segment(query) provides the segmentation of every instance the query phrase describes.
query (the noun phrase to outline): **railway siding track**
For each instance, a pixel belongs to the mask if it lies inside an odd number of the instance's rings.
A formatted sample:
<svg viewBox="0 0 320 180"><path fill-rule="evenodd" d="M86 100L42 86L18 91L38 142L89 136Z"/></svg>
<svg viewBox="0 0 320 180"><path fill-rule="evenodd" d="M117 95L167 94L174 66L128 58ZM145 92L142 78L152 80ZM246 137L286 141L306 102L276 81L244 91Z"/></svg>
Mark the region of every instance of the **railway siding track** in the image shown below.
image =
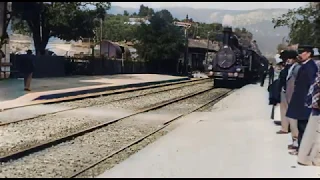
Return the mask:
<svg viewBox="0 0 320 180"><path fill-rule="evenodd" d="M44 110L49 112L40 113L27 118L19 118L12 121L12 116L16 114L22 112L16 111L19 109L12 109L5 112L0 113L0 127L8 125L12 123L18 123L18 122L31 120L45 116L73 110L81 108L91 107L103 104L132 99L135 98L154 94L168 91L199 84L206 82L211 82L207 79L200 79L202 80L197 80L185 81L172 84L160 85L154 85L156 86L138 88L109 94L104 95L111 95L106 97L106 96L98 98L92 98L91 96L86 99L81 98L77 99L73 99L73 101L69 100L62 100L57 102L58 104L63 106L54 106L51 110L50 108L38 107L47 110ZM124 95L130 94L134 94L127 97L121 97ZM34 110L36 109L29 109L26 111ZM86 102L91 100L91 98L93 102ZM163 88L159 90L155 88ZM106 100L102 99L100 98L105 98ZM51 105L45 105L49 107ZM101 104L98 103L100 100ZM26 112L24 111L22 114ZM174 86L171 88L169 87ZM141 92L143 93L136 93ZM30 107L25 107L28 108Z"/></svg>
<svg viewBox="0 0 320 180"><path fill-rule="evenodd" d="M50 140L47 142L35 145L13 153L0 157L0 162L4 162L8 161L12 159L16 159L26 155L46 148L60 143L65 141L70 140L75 137L80 136L87 133L103 127L129 117L146 112L156 109L160 108L169 104L194 96L207 91L211 89L212 88L210 88L203 91L198 92L189 94L182 96L176 97L172 99L158 103L155 104L150 107L145 108L135 111L135 112L120 118L116 118L116 119L101 123L92 127L86 128L76 132L71 133L63 137L60 137L53 140Z"/></svg>
<svg viewBox="0 0 320 180"><path fill-rule="evenodd" d="M65 136L90 127L132 114L137 110L145 109L147 107L155 104L164 102L173 98L181 97L181 95L186 95L196 91L210 87L210 83L203 83L205 84L200 83L192 84L178 88L170 88L162 92L158 91L154 94L150 93L139 98L125 99L125 101L114 101L115 104L107 102L105 106L99 107L81 108L40 117L32 120L24 121L17 123L13 123L0 127L0 157L5 156L14 152L18 152L22 149L27 149L51 140L60 138ZM119 108L112 108L112 107L126 104L127 109ZM151 102L150 99L154 99ZM152 96L157 96L156 98ZM139 95L146 94L144 93Z"/></svg>
<svg viewBox="0 0 320 180"><path fill-rule="evenodd" d="M191 82L195 82L208 80L211 78L205 78L201 79L194 79L182 81L174 82L163 83L159 84L146 86L141 87L123 88L125 89L108 90L103 92L82 94L75 96L71 96L60 98L51 99L45 100L35 100L27 104L20 105L12 107L2 108L0 110L0 114L5 111L27 107L32 106L43 104L48 104L64 102L79 100L89 98L100 97L110 95L118 94L122 93L131 92L148 89L158 88L168 86L177 85Z"/></svg>
<svg viewBox="0 0 320 180"><path fill-rule="evenodd" d="M93 162L91 156L95 156L97 152L102 153L112 154L111 149L115 149L112 151L116 153L116 149L121 149L126 142L141 141L136 138L146 137L146 133L151 136L153 130L162 131L158 129L167 124L172 123L168 121L160 126L153 126L141 125L137 127L139 123L136 120L133 124L124 126L119 124L129 121L125 120L116 124L112 124L94 131L83 136L78 137L71 141L66 142L31 155L17 161L13 161L12 163L17 165L10 165L11 161L3 164L3 172L6 172L7 176L20 177L63 177L68 176L65 172L80 172L76 170L87 168L85 167ZM81 151L88 156L87 160L83 159L79 162L76 157L80 158L81 156L75 155ZM26 175L25 169L26 167L36 169L38 169L37 171ZM140 129L137 133L133 133L138 130L129 130L132 128L136 128ZM60 166L54 168L53 172L47 168L51 169L54 166ZM192 98L197 99L197 92ZM107 138L108 143L100 138ZM88 138L92 140L96 138L96 141L88 141ZM11 175L8 176L8 171L12 171ZM214 91L209 89L205 92L212 92ZM95 145L88 146L88 142L90 144L94 143ZM161 107L166 106L165 104L157 106ZM43 164L47 164L45 170ZM99 147L104 149L98 150L95 148L100 148ZM93 149L98 151L92 153ZM63 153L67 153L62 157L61 157ZM189 97L183 97L185 100ZM42 174L39 172L45 173L46 170L46 174ZM200 91L198 95L202 95ZM174 119L180 117L176 116ZM111 132L117 133L115 135ZM38 160L33 159L37 157ZM92 158L96 160L98 158ZM120 136L125 136L125 138Z"/></svg>

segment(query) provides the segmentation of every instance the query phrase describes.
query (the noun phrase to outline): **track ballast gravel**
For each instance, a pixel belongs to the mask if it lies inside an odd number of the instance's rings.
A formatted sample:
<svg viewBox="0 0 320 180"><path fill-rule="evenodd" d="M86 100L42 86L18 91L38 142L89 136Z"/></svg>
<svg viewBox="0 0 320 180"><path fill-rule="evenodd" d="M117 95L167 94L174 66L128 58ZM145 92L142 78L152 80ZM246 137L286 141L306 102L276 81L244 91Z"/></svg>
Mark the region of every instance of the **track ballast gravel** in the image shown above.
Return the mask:
<svg viewBox="0 0 320 180"><path fill-rule="evenodd" d="M76 138L74 140L66 142L40 152L32 154L28 156L15 161L0 164L0 177L68 177L74 172L106 156L110 153L139 138L157 129L164 121L150 122L146 120L137 119L135 115L134 117L126 119L110 125L106 127L87 134ZM184 100L188 108L182 108L183 103L179 106L175 106L175 110L182 110L180 111L191 110L192 104L198 105L201 103L207 102L209 98L213 98L222 93L225 92L218 89L214 89L206 93L189 99L191 101ZM170 108L168 106L160 109L168 109L161 112L165 113ZM116 159L114 162L118 162Z"/></svg>
<svg viewBox="0 0 320 180"><path fill-rule="evenodd" d="M11 153L39 144L68 135L95 125L115 119L115 117L111 116L107 113L101 117L95 117L95 109L89 108L85 108L81 114L79 116L79 108L77 111L73 110L69 113L64 112L51 115L44 116L31 120L15 123L0 127L0 156L4 156ZM126 111L132 111L151 106L152 105L178 97L206 89L212 86L212 83L208 82L206 83L196 84L192 86L183 87L181 88L149 95L143 96L136 98L119 101L111 103L105 98L95 98L95 101L88 101L93 105L98 105L95 107L100 107L100 113L102 109L123 109ZM120 111L117 118L123 117ZM76 101L74 107L75 107L80 103ZM85 100L82 100L82 105ZM97 102L95 104L91 102ZM70 106L71 102L68 103ZM88 110L92 109L92 111Z"/></svg>

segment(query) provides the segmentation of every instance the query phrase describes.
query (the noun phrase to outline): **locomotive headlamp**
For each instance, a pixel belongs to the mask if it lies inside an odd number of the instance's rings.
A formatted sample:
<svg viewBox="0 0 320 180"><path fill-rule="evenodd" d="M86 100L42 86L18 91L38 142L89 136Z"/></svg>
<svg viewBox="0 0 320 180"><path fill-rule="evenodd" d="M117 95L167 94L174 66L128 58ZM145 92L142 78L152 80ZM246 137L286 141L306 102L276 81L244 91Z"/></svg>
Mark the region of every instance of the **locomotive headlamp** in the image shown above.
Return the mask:
<svg viewBox="0 0 320 180"><path fill-rule="evenodd" d="M237 68L236 71L239 72L241 71L241 68Z"/></svg>

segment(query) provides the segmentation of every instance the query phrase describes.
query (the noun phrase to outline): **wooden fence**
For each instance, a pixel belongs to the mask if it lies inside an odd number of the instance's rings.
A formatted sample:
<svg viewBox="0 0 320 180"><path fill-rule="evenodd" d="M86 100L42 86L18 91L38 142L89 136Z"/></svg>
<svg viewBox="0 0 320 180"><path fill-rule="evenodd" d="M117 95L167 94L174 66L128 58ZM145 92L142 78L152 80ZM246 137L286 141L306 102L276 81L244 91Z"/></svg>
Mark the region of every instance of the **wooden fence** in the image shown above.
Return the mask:
<svg viewBox="0 0 320 180"><path fill-rule="evenodd" d="M62 77L72 75L106 75L110 74L133 73L148 73L146 63L143 62L129 61L114 60L102 58L90 57L78 58L58 56L45 56L34 56L35 70L33 77L37 78L52 77ZM11 70L14 72L20 72L21 68L20 62L24 60L25 55L15 55L11 54L10 58L12 65ZM11 77L22 77L21 73L11 73Z"/></svg>

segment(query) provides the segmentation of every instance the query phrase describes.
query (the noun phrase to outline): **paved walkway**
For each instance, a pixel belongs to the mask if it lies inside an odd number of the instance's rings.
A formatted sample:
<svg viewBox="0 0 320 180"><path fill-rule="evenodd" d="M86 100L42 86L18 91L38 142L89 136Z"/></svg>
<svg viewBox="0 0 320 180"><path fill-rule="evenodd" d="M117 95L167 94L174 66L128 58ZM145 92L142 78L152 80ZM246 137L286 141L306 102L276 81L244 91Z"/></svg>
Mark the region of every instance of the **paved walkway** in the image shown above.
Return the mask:
<svg viewBox="0 0 320 180"><path fill-rule="evenodd" d="M195 113L181 120L182 125L165 136L130 157L110 170L98 177L319 177L320 171L319 167L305 167L297 165L296 160L297 156L292 156L288 154L287 146L290 141L289 135L279 135L275 133L280 127L275 125L270 118L271 106L268 105L268 95L266 87L261 87L257 85L248 85L229 96L221 101L213 107L212 112L202 113ZM279 117L279 109L276 109L276 117Z"/></svg>
<svg viewBox="0 0 320 180"><path fill-rule="evenodd" d="M31 85L32 92L26 93L23 89L23 79L12 79L0 81L0 108L4 108L11 105L8 104L27 103L40 96L54 94L84 90L102 88L107 87L142 83L160 81L173 80L185 78L186 77L181 77L165 75L153 74L118 74L120 75L96 76L78 76L74 77L54 78L47 78L33 79Z"/></svg>

